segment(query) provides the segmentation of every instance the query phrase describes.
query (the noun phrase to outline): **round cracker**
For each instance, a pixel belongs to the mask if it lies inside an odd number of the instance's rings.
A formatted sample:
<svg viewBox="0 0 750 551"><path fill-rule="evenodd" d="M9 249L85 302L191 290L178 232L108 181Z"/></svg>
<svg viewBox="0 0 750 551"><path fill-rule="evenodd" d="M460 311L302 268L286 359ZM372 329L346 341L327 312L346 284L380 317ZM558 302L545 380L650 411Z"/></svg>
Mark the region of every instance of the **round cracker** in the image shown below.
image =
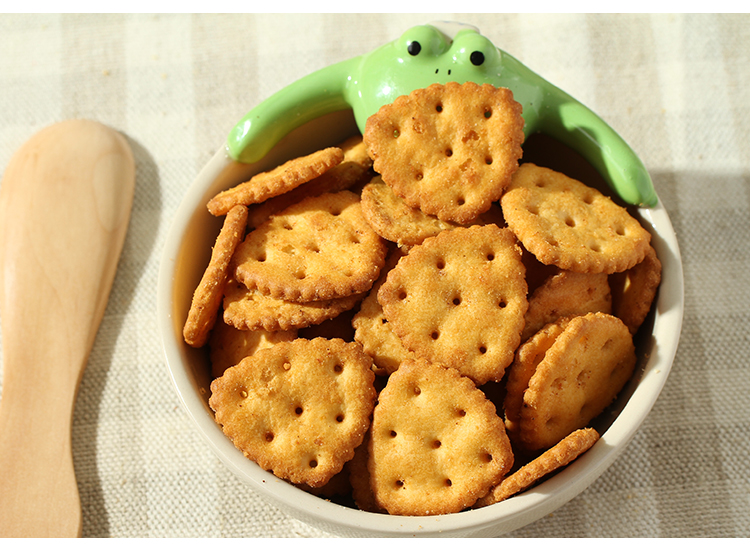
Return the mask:
<svg viewBox="0 0 750 551"><path fill-rule="evenodd" d="M508 369L508 376L506 382L506 394L504 400L505 424L508 435L513 442L518 442L519 438L521 414L524 403L524 394L537 367L544 358L546 353L561 333L569 320L568 318L563 318L547 325L520 346L516 353L515 359Z"/></svg>
<svg viewBox="0 0 750 551"><path fill-rule="evenodd" d="M621 320L609 314L591 313L571 319L539 363L524 394L523 406L520 416L520 439L527 450L538 450L551 447L574 430L584 427L611 403L632 375L636 361L635 350L632 337L627 327Z"/></svg>
<svg viewBox="0 0 750 551"><path fill-rule="evenodd" d="M428 237L433 237L442 231L454 229L461 226L495 224L501 228L505 225L500 206L496 203L492 203L489 210L481 214L475 219L465 224L460 224L443 221L434 216L426 214L420 210L410 207L383 182L381 177L377 176L363 188L361 195L363 214L373 229L382 237L403 247L409 247L420 244Z"/></svg>
<svg viewBox="0 0 750 551"><path fill-rule="evenodd" d="M362 215L359 196L348 190L307 198L275 215L249 234L236 250L234 263L236 279L252 290L257 290L274 298L297 302L319 301L343 297L368 291L378 276L385 260L386 244L372 229Z"/></svg>
<svg viewBox="0 0 750 551"><path fill-rule="evenodd" d="M263 329L253 330L239 330L225 323L220 317L212 330L209 342L210 359L213 379L222 375L225 370L237 364L243 359L263 349L268 348L280 342L286 342L294 340L298 334L295 330L283 331L268 331Z"/></svg>
<svg viewBox="0 0 750 551"><path fill-rule="evenodd" d="M497 415L493 403L466 377L461 376L456 370L435 365L423 360L407 360L389 378L385 388L381 392L373 416L369 454L369 467L372 487L377 503L393 515L434 515L458 512L470 506L499 482L512 466L513 454L501 420Z"/></svg>
<svg viewBox="0 0 750 551"><path fill-rule="evenodd" d="M208 202L207 207L210 213L217 216L225 214L233 207L237 205L249 205L263 202L267 199L284 193L320 176L343 161L344 153L340 148L333 147L321 150L306 156L292 159L270 171L257 174L248 181L227 190L220 192Z"/></svg>
<svg viewBox="0 0 750 551"><path fill-rule="evenodd" d="M364 293L352 295L336 299L300 303L278 299L248 289L242 284L232 279L227 282L225 290L223 319L228 324L240 330L290 331L320 324L334 318L356 306L365 297Z"/></svg>
<svg viewBox="0 0 750 551"><path fill-rule="evenodd" d="M521 341L525 341L546 325L562 317L577 316L592 312L612 313L612 298L607 274L597 274L579 273L565 270L551 276L530 295L529 306L525 318L526 322Z"/></svg>
<svg viewBox="0 0 750 551"><path fill-rule="evenodd" d="M354 340L361 344L365 352L373 358L373 367L376 374L386 376L395 371L404 360L414 357L414 354L405 347L399 338L393 331L377 299L377 294L380 288L385 281L389 272L405 254L401 249L396 248L387 258L383 271L366 298L362 302L359 310L352 319L352 325L355 331Z"/></svg>
<svg viewBox="0 0 750 551"><path fill-rule="evenodd" d="M527 306L525 272L520 250L512 233L492 224L442 232L413 248L389 274L378 294L378 299L389 322L406 347L420 357L457 369L480 385L490 381L499 381L512 361L515 350L519 344Z"/></svg>
<svg viewBox="0 0 750 551"><path fill-rule="evenodd" d="M518 169L501 200L504 215L508 225L525 247L543 263L578 272L611 273L627 270L642 260L646 254L651 236L626 210L598 191L561 173L526 162Z"/></svg>
<svg viewBox="0 0 750 551"><path fill-rule="evenodd" d="M440 220L406 204L404 200L394 193L392 189L384 183L381 177L377 176L363 188L361 196L363 214L371 226L380 236L389 241L402 245L411 246L421 244L425 238L433 236L447 229L455 228L456 224Z"/></svg>
<svg viewBox="0 0 750 551"><path fill-rule="evenodd" d="M364 138L374 162L373 166L387 184L410 206L446 221L467 223L489 209L492 202L498 200L508 184L522 154L524 120L521 115L521 105L515 101L510 90L485 84L452 82L445 84L435 84L398 98L392 103L384 106L367 120Z"/></svg>
<svg viewBox="0 0 750 551"><path fill-rule="evenodd" d="M351 188L359 183L371 173L372 163L361 135L357 134L336 146L343 151L343 159L340 164L334 166L319 176L279 195L267 199L261 203L255 204L249 207L248 222L248 227L252 229L256 228L274 214L287 208L307 197L316 196L325 193L332 193Z"/></svg>
<svg viewBox="0 0 750 551"><path fill-rule="evenodd" d="M221 306L225 286L230 273L230 263L237 246L242 240L245 234L247 215L247 209L243 206L236 206L228 212L214 246L209 263L193 295L190 308L183 329L183 337L186 343L197 348L204 346L207 342Z"/></svg>
<svg viewBox="0 0 750 551"><path fill-rule="evenodd" d="M661 264L653 247L649 246L649 249L643 261L627 271L609 275L610 285L612 289L612 313L624 321L633 335L637 332L650 310L656 295L657 290L661 281Z"/></svg>
<svg viewBox="0 0 750 551"><path fill-rule="evenodd" d="M317 338L312 340L301 339L277 344L246 358L212 382L209 403L222 430L244 454L264 469L295 484L306 484L315 488L323 486L353 457L355 449L360 445L369 426L376 396L371 360L356 343L347 343L342 340Z"/></svg>
<svg viewBox="0 0 750 551"><path fill-rule="evenodd" d="M486 506L502 501L527 489L551 473L569 464L591 448L601 438L594 428L585 428L574 431L560 442L507 477L486 496L477 501L476 507Z"/></svg>

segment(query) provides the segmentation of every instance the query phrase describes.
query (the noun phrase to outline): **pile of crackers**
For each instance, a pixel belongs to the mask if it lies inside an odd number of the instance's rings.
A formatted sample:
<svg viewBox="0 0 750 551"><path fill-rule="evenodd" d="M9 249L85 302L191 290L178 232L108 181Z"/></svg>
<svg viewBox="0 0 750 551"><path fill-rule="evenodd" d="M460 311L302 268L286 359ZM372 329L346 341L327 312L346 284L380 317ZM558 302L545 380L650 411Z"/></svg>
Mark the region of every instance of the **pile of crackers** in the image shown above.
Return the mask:
<svg viewBox="0 0 750 551"><path fill-rule="evenodd" d="M215 196L206 207L224 220L208 266L194 294L184 329L185 342L194 347L209 347L213 379L209 404L224 432L250 461L305 490L367 511L398 515L440 515L497 503L527 489L580 456L600 438L591 422L609 406L633 374L637 362L633 338L650 310L661 278L661 266L646 231L628 211L594 188L561 173L523 161L524 116L510 90L487 85L450 83L417 90L383 107L367 121L364 135L285 163Z"/></svg>

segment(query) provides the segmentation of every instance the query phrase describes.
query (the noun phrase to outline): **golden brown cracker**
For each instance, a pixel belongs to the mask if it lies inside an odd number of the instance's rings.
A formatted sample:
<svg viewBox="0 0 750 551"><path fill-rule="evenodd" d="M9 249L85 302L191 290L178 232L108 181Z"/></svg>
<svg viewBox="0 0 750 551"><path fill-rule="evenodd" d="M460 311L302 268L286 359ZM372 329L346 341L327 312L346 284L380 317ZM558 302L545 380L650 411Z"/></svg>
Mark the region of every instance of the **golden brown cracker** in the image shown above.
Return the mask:
<svg viewBox="0 0 750 551"><path fill-rule="evenodd" d="M249 205L262 202L269 198L279 195L297 187L323 174L335 166L341 163L344 157L343 151L336 147L332 147L317 151L312 154L290 160L279 166L269 171L257 174L248 181L218 193L208 202L207 207L210 213L216 216L225 214L233 207L237 205Z"/></svg>
<svg viewBox="0 0 750 551"><path fill-rule="evenodd" d="M319 176L284 193L270 198L249 208L248 227L254 229L264 222L272 215L289 207L305 198L349 189L358 184L371 172L372 160L369 156L361 135L355 135L336 146L343 151L343 159L341 163L328 170Z"/></svg>
<svg viewBox="0 0 750 551"><path fill-rule="evenodd" d="M591 313L571 319L549 349L531 377L526 391L520 417L520 439L527 450L539 450L553 446L573 430L584 427L610 404L632 375L636 359L632 336L622 321L611 315L600 313Z"/></svg>
<svg viewBox="0 0 750 551"><path fill-rule="evenodd" d="M404 346L400 339L392 330L377 299L377 294L380 288L387 278L387 274L406 253L397 248L389 254L380 277L373 286L367 297L363 300L358 311L352 319L352 325L355 331L354 339L362 345L363 349L373 360L373 367L376 374L385 376L395 371L404 360L415 357L413 353Z"/></svg>
<svg viewBox="0 0 750 551"><path fill-rule="evenodd" d="M239 330L249 330L284 331L300 329L325 322L355 307L364 297L365 293L334 299L301 303L274 298L256 291L248 289L242 284L231 278L225 288L223 320Z"/></svg>
<svg viewBox="0 0 750 551"><path fill-rule="evenodd" d="M524 402L524 394L537 367L544 358L546 353L563 330L569 319L562 318L553 323L548 324L520 346L517 351L514 361L508 369L506 384L506 394L504 400L505 424L508 435L513 442L517 442L519 438L521 414Z"/></svg>
<svg viewBox="0 0 750 551"><path fill-rule="evenodd" d="M305 199L279 213L248 234L235 253L235 277L250 289L259 291L274 298L297 302L328 300L368 291L377 278L385 258L386 244L372 229L362 216L359 196L347 190L332 194L325 194Z"/></svg>
<svg viewBox="0 0 750 551"><path fill-rule="evenodd" d="M389 274L378 294L378 299L388 321L405 346L418 356L457 369L481 385L488 381L499 381L512 361L515 350L519 344L527 305L527 289L520 249L512 232L493 225L454 229L427 239L408 253Z"/></svg>
<svg viewBox="0 0 750 551"><path fill-rule="evenodd" d="M525 318L525 326L522 336L522 343L547 324L563 317L582 315L591 312L612 313L612 298L607 275L580 273L564 270L550 277L532 293L529 299L529 305Z"/></svg>
<svg viewBox="0 0 750 551"><path fill-rule="evenodd" d="M444 230L455 228L456 224L443 221L434 216L428 215L416 208L411 207L388 186L383 182L381 176L376 176L370 183L364 186L361 196L363 214L370 225L380 236L389 241L402 245L412 246L419 244L427 237L433 236Z"/></svg>
<svg viewBox="0 0 750 551"><path fill-rule="evenodd" d="M385 388L381 391L373 416L369 454L369 469L372 487L377 503L393 515L436 515L458 512L472 505L503 477L512 465L513 455L501 419L497 416L495 407L471 381L453 369L435 365L423 360L408 360L389 377Z"/></svg>
<svg viewBox="0 0 750 551"><path fill-rule="evenodd" d="M209 263L194 293L189 311L183 329L183 336L186 343L193 347L199 348L205 345L209 338L210 332L214 325L221 306L226 281L229 275L229 268L232 257L238 245L244 237L247 217L247 209L243 206L236 206L228 212L214 246Z"/></svg>
<svg viewBox="0 0 750 551"><path fill-rule="evenodd" d="M370 359L356 343L346 343L339 339L328 340L320 338L309 341L304 339L280 343L246 358L212 382L209 404L216 414L216 420L237 448L262 468L295 484L306 484L315 488L323 486L351 459L369 427L376 396Z"/></svg>
<svg viewBox="0 0 750 551"><path fill-rule="evenodd" d="M364 138L374 162L374 168L388 185L410 206L446 221L467 223L489 208L492 202L498 200L517 167L522 151L524 121L521 115L521 105L515 101L510 90L485 84L451 82L446 84L435 84L398 98L392 103L384 106L367 120Z"/></svg>
<svg viewBox="0 0 750 551"><path fill-rule="evenodd" d="M377 504L371 484L371 479L368 465L370 432L368 431L362 444L355 450L355 454L353 458L347 465L349 468L349 479L352 490L352 497L358 509L370 512L387 513L384 509Z"/></svg>
<svg viewBox="0 0 750 551"><path fill-rule="evenodd" d="M373 229L386 240L408 247L421 244L425 238L434 236L442 231L453 229L460 226L483 225L492 223L501 227L505 225L501 209L497 203L493 203L488 211L480 214L476 219L464 224L460 224L443 221L434 216L425 214L421 210L410 207L385 184L380 176L376 176L371 182L364 186L361 195L363 214Z"/></svg>
<svg viewBox="0 0 750 551"><path fill-rule="evenodd" d="M482 507L502 501L529 488L548 475L569 464L591 448L599 439L599 433L593 428L585 428L574 431L560 442L507 477L486 496L477 501L476 507Z"/></svg>
<svg viewBox="0 0 750 551"><path fill-rule="evenodd" d="M623 208L595 189L553 170L525 163L514 174L511 183L500 201L508 225L525 247L543 263L578 272L613 273L629 269L643 259L649 246L650 234Z"/></svg>
<svg viewBox="0 0 750 551"><path fill-rule="evenodd" d="M610 275L609 279L612 292L613 313L627 325L632 334L636 333L648 314L650 310L660 284L662 266L653 247L649 246L647 254L641 262L627 271Z"/></svg>
<svg viewBox="0 0 750 551"><path fill-rule="evenodd" d="M263 329L253 330L239 330L225 323L220 315L211 333L209 341L210 360L213 378L221 376L227 368L237 365L242 359L253 354L259 350L269 348L279 342L287 342L295 339L297 335L296 330L282 331L267 331Z"/></svg>

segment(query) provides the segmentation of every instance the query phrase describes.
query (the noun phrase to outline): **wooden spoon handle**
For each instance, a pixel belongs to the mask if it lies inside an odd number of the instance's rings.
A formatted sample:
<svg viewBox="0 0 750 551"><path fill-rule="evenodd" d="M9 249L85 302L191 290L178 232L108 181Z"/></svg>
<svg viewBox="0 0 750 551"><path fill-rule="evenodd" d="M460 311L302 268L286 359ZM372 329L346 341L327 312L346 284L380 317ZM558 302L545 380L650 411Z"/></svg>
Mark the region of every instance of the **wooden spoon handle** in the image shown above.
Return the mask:
<svg viewBox="0 0 750 551"><path fill-rule="evenodd" d="M15 154L5 172L0 190L0 310L3 334L3 381L0 407L0 536L79 536L81 532L81 509L71 450L72 416L78 387L107 302L127 228L134 192L135 172L132 151L122 135L96 122L78 120L59 123L39 132Z"/></svg>
<svg viewBox="0 0 750 551"><path fill-rule="evenodd" d="M55 407L61 411L56 414L47 406L35 414L31 413L33 406L20 397L14 398L15 393L4 385L0 414L0 466L3 474L0 483L0 537L80 537L82 528L81 508L71 451L71 429L72 405L65 409L62 399L53 399ZM42 400L42 394L50 394L50 383L39 386L39 394L34 401Z"/></svg>

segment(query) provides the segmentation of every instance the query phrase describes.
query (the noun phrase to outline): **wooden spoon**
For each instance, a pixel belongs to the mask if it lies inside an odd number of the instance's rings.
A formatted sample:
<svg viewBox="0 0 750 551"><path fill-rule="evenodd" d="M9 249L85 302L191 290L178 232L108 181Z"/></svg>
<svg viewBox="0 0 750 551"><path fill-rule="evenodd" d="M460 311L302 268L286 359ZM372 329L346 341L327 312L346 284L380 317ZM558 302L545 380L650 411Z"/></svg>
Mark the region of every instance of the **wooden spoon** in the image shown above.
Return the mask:
<svg viewBox="0 0 750 551"><path fill-rule="evenodd" d="M52 125L38 133L19 149L9 163L0 186L0 320L2 324L3 373L0 406L0 537L76 537L82 535L81 509L71 450L71 426L76 395L109 295L127 229L134 194L135 172L132 152L124 137L108 127L93 121L73 120Z"/></svg>

